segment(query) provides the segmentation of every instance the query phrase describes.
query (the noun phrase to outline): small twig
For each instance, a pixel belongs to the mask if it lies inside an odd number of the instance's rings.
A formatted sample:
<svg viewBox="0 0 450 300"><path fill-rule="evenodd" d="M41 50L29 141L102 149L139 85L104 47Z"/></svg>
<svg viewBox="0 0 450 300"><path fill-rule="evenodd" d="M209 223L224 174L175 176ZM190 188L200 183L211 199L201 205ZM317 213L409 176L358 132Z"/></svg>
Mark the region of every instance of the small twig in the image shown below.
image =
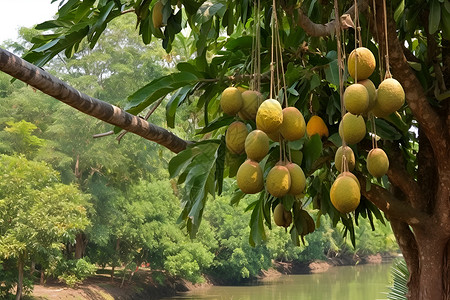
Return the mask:
<svg viewBox="0 0 450 300"><path fill-rule="evenodd" d="M93 135L93 138L99 138L111 135L115 134L114 133L114 131L107 131L109 132L101 133Z"/></svg>
<svg viewBox="0 0 450 300"><path fill-rule="evenodd" d="M127 13L134 12L135 12L135 9L134 8L130 8L130 9L125 10L121 12L122 15Z"/></svg>

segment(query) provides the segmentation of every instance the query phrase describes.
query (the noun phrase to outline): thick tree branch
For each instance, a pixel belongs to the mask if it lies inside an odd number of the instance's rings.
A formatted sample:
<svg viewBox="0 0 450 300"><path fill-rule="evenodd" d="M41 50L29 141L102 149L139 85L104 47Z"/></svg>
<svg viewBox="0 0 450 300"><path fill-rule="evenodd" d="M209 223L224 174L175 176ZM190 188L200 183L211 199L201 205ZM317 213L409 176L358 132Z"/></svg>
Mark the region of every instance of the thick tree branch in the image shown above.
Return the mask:
<svg viewBox="0 0 450 300"><path fill-rule="evenodd" d="M416 226L420 224L420 226L427 226L430 222L430 217L426 214L414 208L408 203L404 201L401 201L395 197L392 193L382 187L378 185L372 184L369 191L366 190L366 180L364 176L358 176L361 186L361 192L366 198L377 206L381 210L386 214L389 219L396 219L407 223L412 226Z"/></svg>
<svg viewBox="0 0 450 300"><path fill-rule="evenodd" d="M423 197L422 191L419 185L407 171L405 167L405 162L401 152L398 148L392 147L389 152L389 169L387 175L391 184L399 188L406 197L411 204L413 208L424 211L421 205Z"/></svg>
<svg viewBox="0 0 450 300"><path fill-rule="evenodd" d="M325 24L318 24L311 21L307 15L303 11L301 7L295 10L296 14L298 15L297 19L297 23L309 36L320 37L329 36L334 35L337 27L336 20L333 20ZM364 11L368 6L367 0L358 0L358 11ZM341 17L348 15L353 19L355 14L355 8L353 4ZM290 7L284 7L284 9L288 15L294 16L294 8Z"/></svg>
<svg viewBox="0 0 450 300"><path fill-rule="evenodd" d="M138 135L144 138L155 142L165 147L173 152L178 153L186 148L189 142L182 139L165 129L150 123L138 117L128 113L118 107L84 94L45 71L31 64L9 52L0 48L0 70L8 74L53 97L58 100L67 104L84 113Z"/></svg>

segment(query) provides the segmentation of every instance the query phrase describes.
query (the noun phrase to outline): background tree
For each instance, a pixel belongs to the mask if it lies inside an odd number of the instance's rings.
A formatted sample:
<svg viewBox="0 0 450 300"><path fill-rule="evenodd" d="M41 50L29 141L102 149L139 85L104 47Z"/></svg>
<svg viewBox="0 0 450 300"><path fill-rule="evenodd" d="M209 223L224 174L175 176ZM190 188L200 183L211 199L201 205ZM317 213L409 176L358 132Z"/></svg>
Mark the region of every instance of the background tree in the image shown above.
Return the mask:
<svg viewBox="0 0 450 300"><path fill-rule="evenodd" d="M192 105L204 115L202 119L192 118L187 121L199 127L199 135L208 134L206 141L193 145L162 128L149 123L120 109L78 93L54 78L26 64L2 50L0 54L0 68L7 73L19 78L64 102L102 120L159 143L176 153L184 151L172 159L169 169L172 176L180 175L179 180L186 187L182 217L191 233L197 231L208 195L222 190L223 177L233 174L233 159L224 168L225 150L221 134L234 118L220 117L217 98L221 91L231 83L246 83L251 54L253 5L247 1L210 2L180 1L179 6L163 0L163 28L154 28L150 13L154 4L147 1L132 1L120 6L118 1L103 1L87 7L84 2L70 1L61 6L57 20L40 24L36 29L51 29L53 34L43 34L34 38L34 47L23 57L40 67L63 50L70 57L86 39L92 48L111 20L128 13L134 13L144 43L149 43L152 36L163 39L163 46L169 53L176 36L186 24L195 43L196 55L177 65L178 72L156 79L129 96L126 108L129 113L138 114L167 94L173 93L166 107L166 119L169 127L173 127L176 114L180 107ZM450 127L447 83L449 74L448 41L450 31L449 4L445 1L393 1L388 2L386 32L382 2L357 1L361 19L361 40L376 56L384 57L388 48L392 75L400 81L406 93L407 104L396 114L376 120L377 134L383 139L383 147L390 157L391 164L387 175L381 182L369 177L363 163L368 148L363 141L356 149L363 198L354 218L380 216L375 204L389 219L410 271L410 299L445 299L449 297L449 251L450 223L449 219L450 171L449 155ZM280 32L290 103L300 109L307 119L311 114L310 109L327 121L331 135L325 143L314 137L292 146L303 150L304 160L302 166L309 177L307 196L323 214L328 214L335 226L340 220L354 238L353 218L339 214L329 203L328 190L335 175L330 159L339 143L337 125L340 117L336 52L336 41L328 37L342 27L332 18L333 4L321 1L280 1L278 14L283 16ZM262 1L261 46L262 73L269 70L269 61L271 1ZM264 221L270 228L270 221L261 211L271 212L257 199L253 204L250 238L254 244L265 238ZM354 34L350 29L344 37L346 54L354 47ZM354 1L341 1L339 11L354 15ZM383 69L371 77L377 86L384 74ZM418 127L418 136L408 129ZM268 85L263 83L262 91L267 93ZM191 95L199 96L194 102Z"/></svg>
<svg viewBox="0 0 450 300"><path fill-rule="evenodd" d="M88 224L85 207L87 196L82 194L75 186L70 186L59 183L57 173L45 164L29 161L25 158L1 155L0 200L0 208L3 213L0 222L0 257L5 261L11 260L17 262L18 275L16 300L22 297L25 264L38 259L46 259L54 249L60 249L63 244L63 240L70 241L74 239L77 232L84 229Z"/></svg>

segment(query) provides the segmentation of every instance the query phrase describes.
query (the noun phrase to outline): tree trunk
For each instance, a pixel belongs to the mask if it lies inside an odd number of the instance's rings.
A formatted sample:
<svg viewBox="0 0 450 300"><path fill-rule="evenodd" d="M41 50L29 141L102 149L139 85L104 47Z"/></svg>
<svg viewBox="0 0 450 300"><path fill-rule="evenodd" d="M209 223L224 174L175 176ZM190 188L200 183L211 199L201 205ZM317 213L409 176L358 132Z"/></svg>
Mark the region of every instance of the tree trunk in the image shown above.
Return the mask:
<svg viewBox="0 0 450 300"><path fill-rule="evenodd" d="M120 243L120 238L117 238L116 243L115 251L116 257L119 257ZM113 261L111 275L111 282L115 281L114 280L114 276L115 268L116 264L115 261Z"/></svg>
<svg viewBox="0 0 450 300"><path fill-rule="evenodd" d="M80 259L84 256L85 244L84 235L83 233L79 233L76 235L75 254L75 259Z"/></svg>
<svg viewBox="0 0 450 300"><path fill-rule="evenodd" d="M17 285L16 300L20 300L22 298L23 290L23 281L24 273L23 275L24 269L24 260L22 256L19 257L18 266L18 280Z"/></svg>

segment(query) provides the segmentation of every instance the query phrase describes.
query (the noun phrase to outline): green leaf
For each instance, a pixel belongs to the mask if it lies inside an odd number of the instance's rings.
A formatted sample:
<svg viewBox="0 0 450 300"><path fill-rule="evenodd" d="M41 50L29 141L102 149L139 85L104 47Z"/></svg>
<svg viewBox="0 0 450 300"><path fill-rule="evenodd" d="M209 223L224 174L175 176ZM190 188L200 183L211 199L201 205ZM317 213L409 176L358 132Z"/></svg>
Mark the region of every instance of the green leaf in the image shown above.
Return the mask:
<svg viewBox="0 0 450 300"><path fill-rule="evenodd" d="M191 73L185 72L180 72L178 73L174 73L154 80L128 97L128 102L125 108L127 111L133 114L137 114L143 110L161 97L165 96L169 93L179 88L187 85L191 85L198 81L197 77Z"/></svg>
<svg viewBox="0 0 450 300"><path fill-rule="evenodd" d="M224 4L220 3L213 3L210 1L205 1L200 7L197 12L194 18L194 22L201 24L208 22L213 16L217 14L220 18L222 18L226 10L226 6Z"/></svg>
<svg viewBox="0 0 450 300"><path fill-rule="evenodd" d="M229 125L236 119L232 116L224 115L213 121L208 124L209 125L203 128L195 134L204 134Z"/></svg>
<svg viewBox="0 0 450 300"><path fill-rule="evenodd" d="M178 90L176 93L174 93L169 101L166 106L166 116L167 126L171 128L175 128L175 117L177 108L185 101L190 94L193 87L192 85L187 85Z"/></svg>
<svg viewBox="0 0 450 300"><path fill-rule="evenodd" d="M330 62L326 65L324 70L325 72L326 80L330 83L337 87L339 87L339 71L336 51L332 50L332 51L328 52L326 56Z"/></svg>
<svg viewBox="0 0 450 300"><path fill-rule="evenodd" d="M378 136L385 140L397 140L401 138L402 137L401 133L398 132L397 129L384 120L376 118L375 122L376 126L376 132Z"/></svg>
<svg viewBox="0 0 450 300"><path fill-rule="evenodd" d="M97 31L102 31L103 26L107 27L106 26L105 22L112 10L115 6L115 2L114 1L110 1L107 5L101 8L99 17L98 18L95 24L92 26L90 31L89 34L92 34Z"/></svg>
<svg viewBox="0 0 450 300"><path fill-rule="evenodd" d="M322 142L320 136L317 134L315 134L307 141L303 148L303 152L304 158L303 158L305 170L308 172L311 168L312 165L314 161L320 157L322 150Z"/></svg>
<svg viewBox="0 0 450 300"><path fill-rule="evenodd" d="M78 1L79 0L70 0L65 4L58 10L58 14L59 18L61 18L65 16L72 8Z"/></svg>
<svg viewBox="0 0 450 300"><path fill-rule="evenodd" d="M253 41L251 36L243 36L235 39L231 38L230 38L225 45L225 48L231 51L243 49L251 49L252 45L252 41Z"/></svg>
<svg viewBox="0 0 450 300"><path fill-rule="evenodd" d="M239 188L235 190L230 200L230 205L238 205L241 199L245 197L245 195L247 194L243 193Z"/></svg>
<svg viewBox="0 0 450 300"><path fill-rule="evenodd" d="M446 1L444 6L448 8L442 10L442 26L443 38L450 40L450 1Z"/></svg>
<svg viewBox="0 0 450 300"><path fill-rule="evenodd" d="M403 14L405 6L405 2L406 1L402 0L395 11L394 15L394 19L397 23L399 19Z"/></svg>
<svg viewBox="0 0 450 300"><path fill-rule="evenodd" d="M429 18L429 32L430 34L434 34L438 29L441 17L441 6L438 0L432 0L431 3Z"/></svg>
<svg viewBox="0 0 450 300"><path fill-rule="evenodd" d="M217 191L218 195L221 195L223 187L223 182L225 166L225 161L226 149L225 140L224 136L223 136L220 144L215 154L215 164L216 168L215 175L215 181L217 184Z"/></svg>
<svg viewBox="0 0 450 300"><path fill-rule="evenodd" d="M186 148L188 149L182 151L175 156L170 160L168 165L168 169L170 176L170 178L173 178L177 176L192 160L198 153L193 153L192 149L190 148Z"/></svg>
<svg viewBox="0 0 450 300"><path fill-rule="evenodd" d="M251 217L250 224L250 231L249 242L252 247L254 247L259 244L266 239L266 235L264 227L264 216L263 209L265 193L261 193L259 199L254 202L254 206Z"/></svg>

